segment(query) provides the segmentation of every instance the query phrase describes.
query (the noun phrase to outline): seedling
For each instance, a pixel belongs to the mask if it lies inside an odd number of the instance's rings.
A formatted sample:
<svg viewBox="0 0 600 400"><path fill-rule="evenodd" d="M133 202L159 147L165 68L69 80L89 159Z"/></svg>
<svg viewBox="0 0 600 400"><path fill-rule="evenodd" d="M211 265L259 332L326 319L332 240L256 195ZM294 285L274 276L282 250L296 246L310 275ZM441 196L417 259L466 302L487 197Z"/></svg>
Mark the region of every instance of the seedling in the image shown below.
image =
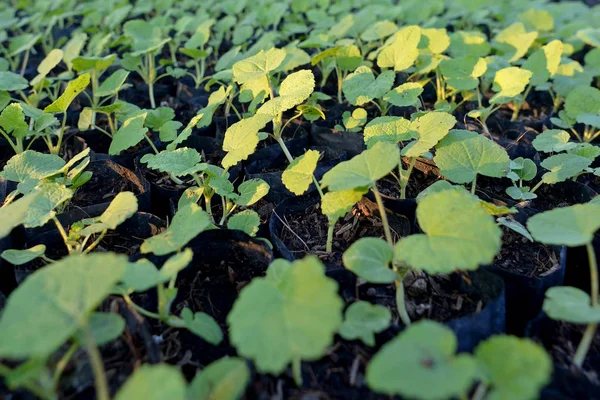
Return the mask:
<svg viewBox="0 0 600 400"><path fill-rule="evenodd" d="M573 358L573 364L579 368L582 367L597 329L600 318L598 266L592 242L596 231L600 228L600 205L597 201L590 203L559 208L536 215L530 218L527 224L528 228L535 240L548 245L585 246L587 251L590 271L590 282L591 290L590 295L580 289L566 286L550 288L546 293L543 309L550 318L576 324L586 324L587 327Z"/></svg>
<svg viewBox="0 0 600 400"><path fill-rule="evenodd" d="M340 105L343 101L342 94L344 81L350 72L355 70L363 62L359 47L353 44L346 44L348 45L336 46L328 49L319 53L312 58L311 63L314 66L320 64L323 77L321 87L325 85L327 78L332 70L335 70L337 79L337 100Z"/></svg>
<svg viewBox="0 0 600 400"><path fill-rule="evenodd" d="M580 142L589 143L600 136L600 90L590 86L578 86L568 93L566 98L563 110L559 112L559 118L552 118L552 122L559 127L564 129L568 129ZM582 136L575 128L575 124L582 124L584 128Z"/></svg>
<svg viewBox="0 0 600 400"><path fill-rule="evenodd" d="M343 126L339 125L335 125L335 130L342 132L344 131L349 132L360 132L367 120L367 112L362 108L356 108L351 114L349 111L345 111L342 116Z"/></svg>
<svg viewBox="0 0 600 400"><path fill-rule="evenodd" d="M294 379L298 385L302 385L301 362L319 359L332 343L335 332L341 327L343 303L337 292L337 283L325 275L325 266L315 257L309 256L291 263L281 259L275 261L268 268L266 277L254 278L252 282L243 288L227 318L231 342L239 354L253 360L259 372L265 373L280 374L291 362ZM295 341L294 337L299 332L309 340ZM305 324L308 317L313 323Z"/></svg>
<svg viewBox="0 0 600 400"><path fill-rule="evenodd" d="M425 320L416 323L406 329L394 339L384 345L369 363L366 373L367 384L374 390L381 393L425 400L453 398L467 398L469 391L475 382L479 383L472 395L471 400L503 398L527 399L536 397L544 386L549 383L552 371L552 363L550 357L541 346L530 340L507 335L497 335L479 344L472 355L465 353L456 354L458 342L454 332L449 328L437 322Z"/></svg>

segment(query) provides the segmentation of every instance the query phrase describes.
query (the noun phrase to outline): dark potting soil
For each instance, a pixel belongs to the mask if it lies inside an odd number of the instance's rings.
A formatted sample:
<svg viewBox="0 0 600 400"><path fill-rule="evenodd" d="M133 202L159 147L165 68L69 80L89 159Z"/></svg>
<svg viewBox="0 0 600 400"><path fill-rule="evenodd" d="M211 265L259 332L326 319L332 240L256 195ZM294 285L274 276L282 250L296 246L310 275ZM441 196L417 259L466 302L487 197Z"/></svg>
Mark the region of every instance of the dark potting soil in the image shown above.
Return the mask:
<svg viewBox="0 0 600 400"><path fill-rule="evenodd" d="M560 261L558 256L554 250L539 243L531 242L525 237L509 228L501 227L503 232L502 239L502 246L500 252L495 259L493 265L504 270L526 276L539 278L547 275L560 266Z"/></svg>
<svg viewBox="0 0 600 400"><path fill-rule="evenodd" d="M97 204L100 204L112 201L119 193L126 191L132 191L134 194L139 192L139 188L131 181L120 176L111 178L94 174L90 180L76 191L66 210L67 211L74 208L81 208Z"/></svg>
<svg viewBox="0 0 600 400"><path fill-rule="evenodd" d="M333 252L330 254L325 251L327 238L328 220L321 212L319 203L306 209L303 213L297 214L290 218L286 218L282 221L284 228L280 234L281 238L297 259L303 258L306 254L314 254L330 266L342 266L342 254L349 246L361 237L384 237L383 227L376 203L364 198L346 215L336 223L333 242ZM410 233L410 224L404 215L388 214L388 219L395 242Z"/></svg>
<svg viewBox="0 0 600 400"><path fill-rule="evenodd" d="M143 164L140 164L139 167L142 173L147 180L152 183L166 189L175 191L178 190L185 190L189 185L180 185L176 183L172 180L168 174L155 170L148 168Z"/></svg>

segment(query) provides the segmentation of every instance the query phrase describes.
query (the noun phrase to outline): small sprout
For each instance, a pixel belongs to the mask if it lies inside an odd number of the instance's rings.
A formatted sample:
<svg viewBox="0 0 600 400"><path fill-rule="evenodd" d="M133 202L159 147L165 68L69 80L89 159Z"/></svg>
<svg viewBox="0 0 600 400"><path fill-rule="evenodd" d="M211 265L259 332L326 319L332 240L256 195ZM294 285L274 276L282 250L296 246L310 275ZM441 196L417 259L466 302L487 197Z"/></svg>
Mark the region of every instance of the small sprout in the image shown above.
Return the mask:
<svg viewBox="0 0 600 400"><path fill-rule="evenodd" d="M345 318L343 323L339 330L340 336L347 340L354 340L359 339L369 346L375 346L375 334L382 332L388 328L391 322L391 313L388 308L380 305L373 305L365 301L357 301L349 306L345 313Z"/></svg>

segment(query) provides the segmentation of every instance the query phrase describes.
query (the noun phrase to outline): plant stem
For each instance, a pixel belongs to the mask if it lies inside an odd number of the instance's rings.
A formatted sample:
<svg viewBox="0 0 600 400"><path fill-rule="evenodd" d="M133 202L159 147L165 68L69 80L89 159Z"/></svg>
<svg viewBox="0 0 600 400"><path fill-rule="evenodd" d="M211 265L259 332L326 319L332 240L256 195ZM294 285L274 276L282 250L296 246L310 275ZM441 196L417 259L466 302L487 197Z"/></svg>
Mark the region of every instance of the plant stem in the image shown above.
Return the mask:
<svg viewBox="0 0 600 400"><path fill-rule="evenodd" d="M476 188L477 176L476 174L472 182L471 189L471 194L475 195Z"/></svg>
<svg viewBox="0 0 600 400"><path fill-rule="evenodd" d="M156 105L154 95L154 87L153 89L155 75L154 58L153 54L149 53L147 54L148 72L148 83L147 81L148 86L149 96L152 110L156 108Z"/></svg>
<svg viewBox="0 0 600 400"><path fill-rule="evenodd" d="M144 137L151 147L155 153L156 154L160 153L154 144L146 134L144 134Z"/></svg>
<svg viewBox="0 0 600 400"><path fill-rule="evenodd" d="M54 222L63 240L65 245L67 248L69 253L71 253L72 249L70 245L68 243L68 237L62 225L55 215L52 219Z"/></svg>
<svg viewBox="0 0 600 400"><path fill-rule="evenodd" d="M405 297L403 281L401 280L395 280L396 292L396 296L397 308L401 321L407 326L411 325L411 321L409 316L406 310Z"/></svg>
<svg viewBox="0 0 600 400"><path fill-rule="evenodd" d="M522 101L518 101L515 105L511 119L511 121L515 121L518 117L519 112L522 106L525 102L528 95L532 87L530 83L524 92Z"/></svg>
<svg viewBox="0 0 600 400"><path fill-rule="evenodd" d="M54 154L58 155L62 146L62 140L65 132L66 126L66 119L67 115L66 110L63 114L63 117L59 135L58 134L57 145L55 146L51 149L51 153Z"/></svg>
<svg viewBox="0 0 600 400"><path fill-rule="evenodd" d="M394 246L393 240L384 205L380 194L375 184L372 188L371 188L374 194L379 210L383 226L386 239L390 246Z"/></svg>
<svg viewBox="0 0 600 400"><path fill-rule="evenodd" d="M335 71L336 69L337 81L337 95L338 103L341 104L343 103L342 92L343 79L342 74L338 66L336 66Z"/></svg>
<svg viewBox="0 0 600 400"><path fill-rule="evenodd" d="M27 49L24 56L20 72L21 77L22 76L24 76L25 71L29 58L30 51L31 50Z"/></svg>
<svg viewBox="0 0 600 400"><path fill-rule="evenodd" d="M93 372L97 400L110 400L107 380L101 355L94 341L88 326L85 327L86 339L86 349L89 357Z"/></svg>
<svg viewBox="0 0 600 400"><path fill-rule="evenodd" d="M88 248L83 251L83 254L87 254L88 253L96 247L102 240L106 234L108 230L104 229L98 237Z"/></svg>
<svg viewBox="0 0 600 400"><path fill-rule="evenodd" d="M529 191L531 192L529 193L533 193L545 182L541 181Z"/></svg>
<svg viewBox="0 0 600 400"><path fill-rule="evenodd" d="M205 200L205 206L206 210L205 210L209 216L212 223L214 224L215 222L212 212L211 200L212 196L204 196Z"/></svg>
<svg viewBox="0 0 600 400"><path fill-rule="evenodd" d="M592 307L597 307L598 305L599 288L597 262L595 253L592 244L586 244L586 248L588 255L590 274L590 281L591 287L590 294ZM577 367L581 368L588 352L596 332L598 324L588 324L588 325L575 353L573 362Z"/></svg>
<svg viewBox="0 0 600 400"><path fill-rule="evenodd" d="M327 238L326 248L326 252L331 253L332 253L333 249L332 250L333 238L334 231L335 225L335 221L334 223L330 223L328 227Z"/></svg>
<svg viewBox="0 0 600 400"><path fill-rule="evenodd" d="M59 381L62 374L68 363L77 349L79 348L78 343L73 342L66 352L61 358L57 364L53 376L55 392L58 388Z"/></svg>
<svg viewBox="0 0 600 400"><path fill-rule="evenodd" d="M487 388L486 384L480 382L476 389L471 400L484 400L487 393Z"/></svg>
<svg viewBox="0 0 600 400"><path fill-rule="evenodd" d="M301 360L298 358L294 358L292 361L292 371L294 379L295 382L298 387L302 386L302 382L303 382L302 378L301 369Z"/></svg>
<svg viewBox="0 0 600 400"><path fill-rule="evenodd" d="M400 161L401 186L401 190L400 197L402 199L406 199L406 190L409 180L411 174L413 169L416 162L416 158L411 158L408 169L405 178L403 175L402 165Z"/></svg>

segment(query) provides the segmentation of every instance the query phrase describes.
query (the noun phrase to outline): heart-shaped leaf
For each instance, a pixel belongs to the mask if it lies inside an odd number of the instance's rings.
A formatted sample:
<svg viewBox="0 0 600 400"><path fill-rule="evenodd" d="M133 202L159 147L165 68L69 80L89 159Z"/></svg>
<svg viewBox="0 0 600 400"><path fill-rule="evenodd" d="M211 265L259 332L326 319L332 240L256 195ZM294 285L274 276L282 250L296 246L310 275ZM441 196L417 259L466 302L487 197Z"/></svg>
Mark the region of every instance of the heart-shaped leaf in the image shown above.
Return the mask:
<svg viewBox="0 0 600 400"><path fill-rule="evenodd" d="M375 338L374 334L384 331L389 327L391 320L391 313L389 309L380 305L373 305L365 301L357 301L349 306L345 314L345 318L343 323L339 330L340 336L347 340L354 340L359 339L369 346L375 346Z"/></svg>
<svg viewBox="0 0 600 400"><path fill-rule="evenodd" d="M365 237L359 239L350 246L343 254L343 262L345 267L353 272L366 281L372 283L391 283L398 279L397 274L389 267L394 255L393 250L388 243L381 239L369 237Z"/></svg>
<svg viewBox="0 0 600 400"><path fill-rule="evenodd" d="M352 73L347 76L343 81L342 87L344 95L350 104L360 106L373 100L381 97L389 91L394 83L395 75L394 71L384 71L376 78L371 69L365 66L360 66Z"/></svg>
<svg viewBox="0 0 600 400"><path fill-rule="evenodd" d="M567 207L558 208L535 215L528 219L527 226L535 240L545 244L554 245L582 246L592 242L595 232L600 229L600 205L592 203L580 204Z"/></svg>
<svg viewBox="0 0 600 400"><path fill-rule="evenodd" d="M600 306L591 307L591 298L587 293L578 288L566 286L559 286L548 289L543 306L543 310L550 318L576 324L595 324L600 323Z"/></svg>
<svg viewBox="0 0 600 400"><path fill-rule="evenodd" d="M380 52L377 57L377 65L381 68L392 68L396 71L402 71L408 68L414 64L418 56L418 47L421 37L421 28L413 25L405 27L396 32L392 42L385 46Z"/></svg>
<svg viewBox="0 0 600 400"><path fill-rule="evenodd" d="M255 236L258 231L260 223L260 217L256 211L250 210L244 210L230 217L227 223L227 228L234 230L240 230L244 232L250 236Z"/></svg>

